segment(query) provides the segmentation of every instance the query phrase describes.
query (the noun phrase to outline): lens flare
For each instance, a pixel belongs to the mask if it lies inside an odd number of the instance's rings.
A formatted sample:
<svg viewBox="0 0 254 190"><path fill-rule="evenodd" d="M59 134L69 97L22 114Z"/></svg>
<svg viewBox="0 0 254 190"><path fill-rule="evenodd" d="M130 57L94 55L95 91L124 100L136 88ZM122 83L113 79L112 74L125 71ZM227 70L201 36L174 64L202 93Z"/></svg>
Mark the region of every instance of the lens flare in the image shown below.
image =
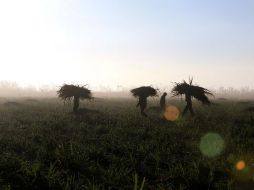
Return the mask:
<svg viewBox="0 0 254 190"><path fill-rule="evenodd" d="M177 120L180 114L180 113L179 109L175 106L168 106L165 111L164 114L164 118L165 116L166 120L171 121L173 121Z"/></svg>
<svg viewBox="0 0 254 190"><path fill-rule="evenodd" d="M215 133L209 133L207 134L201 138L200 146L199 147L201 151L205 156L212 157L218 156L224 149L225 144L223 139L219 134Z"/></svg>
<svg viewBox="0 0 254 190"><path fill-rule="evenodd" d="M245 169L246 165L246 163L242 160L241 160L237 162L235 167L236 167L237 170L241 170Z"/></svg>

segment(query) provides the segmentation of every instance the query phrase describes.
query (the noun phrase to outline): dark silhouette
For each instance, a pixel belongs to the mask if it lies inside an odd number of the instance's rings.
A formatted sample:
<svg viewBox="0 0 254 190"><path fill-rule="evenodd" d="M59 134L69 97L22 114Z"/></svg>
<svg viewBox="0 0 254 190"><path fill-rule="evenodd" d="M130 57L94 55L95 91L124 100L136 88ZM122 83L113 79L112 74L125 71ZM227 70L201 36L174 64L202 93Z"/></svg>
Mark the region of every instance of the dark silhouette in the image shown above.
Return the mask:
<svg viewBox="0 0 254 190"><path fill-rule="evenodd" d="M183 116L184 115L187 113L188 109L193 117L195 115L192 107L192 102L190 93L187 91L185 95L185 100L187 104L183 112Z"/></svg>
<svg viewBox="0 0 254 190"><path fill-rule="evenodd" d="M79 101L85 99L92 99L92 96L91 91L83 86L73 85L69 85L65 84L56 92L58 93L58 97L64 100L64 101L68 100L69 102L73 97L73 104L74 102L73 108L73 112L76 113L77 113L79 106Z"/></svg>
<svg viewBox="0 0 254 190"><path fill-rule="evenodd" d="M166 98L167 94L168 93L164 92L160 99L160 106L162 110L165 110L166 108Z"/></svg>
<svg viewBox="0 0 254 190"><path fill-rule="evenodd" d="M134 97L138 97L139 99L137 104L136 107L140 107L140 109L142 116L148 117L146 116L148 115L144 112L146 108L147 104L147 99L149 96L154 97L152 96L157 96L157 90L149 86L141 86L143 87L136 88L131 90L131 94L132 93Z"/></svg>
<svg viewBox="0 0 254 190"><path fill-rule="evenodd" d="M194 112L192 106L192 97L193 97L202 102L203 104L210 105L211 103L206 95L213 95L210 91L202 87L192 85L193 78L192 80L191 78L189 84L185 81L184 81L181 83L175 83L175 85L173 89L172 90L173 96L185 95L185 100L187 104L183 112L183 116L184 115L187 113L188 109L193 117L194 116Z"/></svg>
<svg viewBox="0 0 254 190"><path fill-rule="evenodd" d="M143 96L140 96L137 104L136 107L140 106L141 114L146 117L147 117L147 115L144 111L147 106L147 97Z"/></svg>
<svg viewBox="0 0 254 190"><path fill-rule="evenodd" d="M79 98L81 97L77 96L74 96L74 102L73 111L76 112L77 112L77 111L79 107Z"/></svg>

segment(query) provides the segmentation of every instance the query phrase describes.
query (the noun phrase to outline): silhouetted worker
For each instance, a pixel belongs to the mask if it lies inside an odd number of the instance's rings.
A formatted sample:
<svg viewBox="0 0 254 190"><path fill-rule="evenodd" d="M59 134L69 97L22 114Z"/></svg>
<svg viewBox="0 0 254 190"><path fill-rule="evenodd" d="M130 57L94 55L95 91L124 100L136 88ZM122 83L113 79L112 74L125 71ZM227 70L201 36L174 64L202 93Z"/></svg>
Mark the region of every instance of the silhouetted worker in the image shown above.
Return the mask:
<svg viewBox="0 0 254 190"><path fill-rule="evenodd" d="M147 115L144 111L147 105L147 97L145 96L140 96L138 101L138 105L137 103L136 107L140 106L140 110L142 115L146 117L147 117Z"/></svg>
<svg viewBox="0 0 254 190"><path fill-rule="evenodd" d="M171 92L172 92L173 96L176 96L185 95L185 100L187 104L183 112L183 116L184 115L187 113L188 109L193 117L195 115L192 106L192 97L193 97L204 104L205 105L210 105L211 103L209 100L207 95L213 95L209 90L200 86L194 85L192 85L193 78L192 80L191 78L189 84L185 81L184 81L181 83L176 83Z"/></svg>
<svg viewBox="0 0 254 190"><path fill-rule="evenodd" d="M190 92L187 91L185 95L185 100L187 103L187 104L183 112L183 116L184 115L187 113L188 109L193 117L194 116L194 112L192 106L192 102Z"/></svg>
<svg viewBox="0 0 254 190"><path fill-rule="evenodd" d="M165 110L166 108L166 98L167 94L168 93L164 92L160 99L160 106L162 110Z"/></svg>
<svg viewBox="0 0 254 190"><path fill-rule="evenodd" d="M78 109L79 105L79 97L74 96L74 101L73 112L76 113Z"/></svg>
<svg viewBox="0 0 254 190"><path fill-rule="evenodd" d="M147 115L144 111L147 105L147 99L148 97L152 97L157 96L157 90L153 88L150 86L141 86L141 87L133 89L130 91L135 98L138 98L138 102L136 106L136 107L140 107L141 115L147 117Z"/></svg>

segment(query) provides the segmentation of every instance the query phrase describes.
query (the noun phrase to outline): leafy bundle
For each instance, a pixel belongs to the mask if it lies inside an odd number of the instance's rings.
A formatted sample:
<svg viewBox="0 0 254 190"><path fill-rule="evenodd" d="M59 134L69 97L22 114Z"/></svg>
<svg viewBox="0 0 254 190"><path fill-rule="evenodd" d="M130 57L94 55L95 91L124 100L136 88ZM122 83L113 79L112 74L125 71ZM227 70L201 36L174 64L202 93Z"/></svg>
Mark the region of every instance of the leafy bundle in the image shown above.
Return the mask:
<svg viewBox="0 0 254 190"><path fill-rule="evenodd" d="M153 88L150 86L141 86L143 87L136 88L131 90L132 95L135 97L147 97L152 96L150 97L157 96L157 90Z"/></svg>
<svg viewBox="0 0 254 190"><path fill-rule="evenodd" d="M90 90L86 88L84 87L86 86L73 85L69 85L65 84L57 91L58 97L64 100L70 100L74 97L76 97L82 99L92 99L92 95Z"/></svg>
<svg viewBox="0 0 254 190"><path fill-rule="evenodd" d="M172 92L173 96L177 96L185 94L185 95L188 94L193 97L200 101L204 104L208 104L209 105L211 103L208 98L207 95L213 95L209 90L199 86L195 86L190 83L189 85L186 81L181 82L183 83L175 83L175 85L172 90Z"/></svg>

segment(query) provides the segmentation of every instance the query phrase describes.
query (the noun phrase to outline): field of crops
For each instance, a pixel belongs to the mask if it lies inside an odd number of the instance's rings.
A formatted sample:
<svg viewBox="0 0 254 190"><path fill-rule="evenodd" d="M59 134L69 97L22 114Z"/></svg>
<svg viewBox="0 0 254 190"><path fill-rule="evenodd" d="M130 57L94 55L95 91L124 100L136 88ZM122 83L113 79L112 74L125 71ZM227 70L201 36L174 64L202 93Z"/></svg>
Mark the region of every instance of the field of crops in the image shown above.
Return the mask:
<svg viewBox="0 0 254 190"><path fill-rule="evenodd" d="M148 118L140 116L139 110L135 106L137 102L133 99L96 99L90 102L83 102L80 106L82 110L77 114L72 113L72 104L66 103L65 105L57 99L18 99L14 100L0 99L0 189L56 189L75 190L80 189L89 190L110 189L114 190L125 189L129 190L152 189L166 190L181 189L240 189L247 190L254 189L254 112L243 111L254 104L250 102L219 101L210 106L203 106L195 101L193 106L197 116L179 117L175 122L167 121L158 107L158 100L151 99L147 110ZM167 102L167 105L173 105L182 110L186 102L174 100Z"/></svg>

